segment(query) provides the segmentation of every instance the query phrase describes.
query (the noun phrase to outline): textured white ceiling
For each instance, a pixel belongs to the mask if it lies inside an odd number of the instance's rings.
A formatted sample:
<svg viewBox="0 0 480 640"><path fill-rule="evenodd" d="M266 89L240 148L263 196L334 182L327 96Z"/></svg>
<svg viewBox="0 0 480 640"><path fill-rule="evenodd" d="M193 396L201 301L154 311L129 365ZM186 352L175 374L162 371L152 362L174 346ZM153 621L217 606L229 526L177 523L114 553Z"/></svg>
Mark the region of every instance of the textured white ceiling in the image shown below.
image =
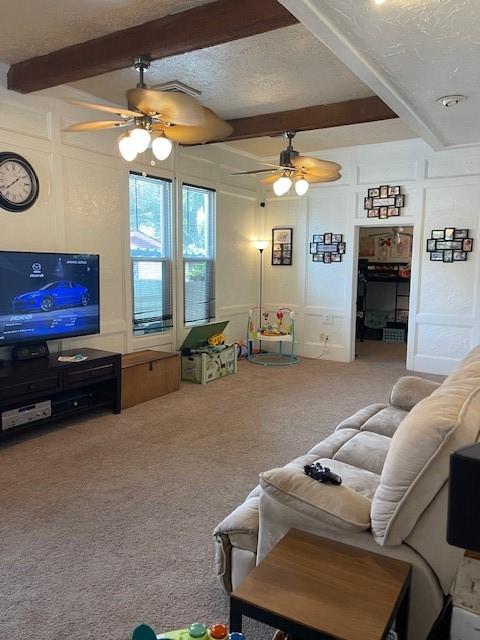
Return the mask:
<svg viewBox="0 0 480 640"><path fill-rule="evenodd" d="M149 86L173 80L178 80L201 91L200 99L204 105L212 108L225 118L233 118L298 108L311 105L341 101L373 95L371 90L362 82L327 48L301 24L154 62L146 77ZM138 79L134 69L125 69L72 84L77 88L114 103L125 104L125 91L135 85Z"/></svg>
<svg viewBox="0 0 480 640"><path fill-rule="evenodd" d="M293 147L303 153L313 152L322 150L395 141L399 140L417 138L416 134L399 119L390 120L352 125L302 132L297 132L293 142ZM263 137L226 143L236 149L247 152L261 158L269 158L278 155L286 146L285 138L281 137Z"/></svg>
<svg viewBox="0 0 480 640"><path fill-rule="evenodd" d="M377 5L371 0L279 0L333 50L339 57L418 132L437 147L480 142L480 69L478 62L480 51L480 0L386 0L384 4ZM448 111L435 102L437 97L457 93L466 94L469 100Z"/></svg>
<svg viewBox="0 0 480 640"><path fill-rule="evenodd" d="M0 3L0 61L10 64L104 35L173 13L177 13L199 5L207 4L213 0L15 0L11 2L3 0Z"/></svg>

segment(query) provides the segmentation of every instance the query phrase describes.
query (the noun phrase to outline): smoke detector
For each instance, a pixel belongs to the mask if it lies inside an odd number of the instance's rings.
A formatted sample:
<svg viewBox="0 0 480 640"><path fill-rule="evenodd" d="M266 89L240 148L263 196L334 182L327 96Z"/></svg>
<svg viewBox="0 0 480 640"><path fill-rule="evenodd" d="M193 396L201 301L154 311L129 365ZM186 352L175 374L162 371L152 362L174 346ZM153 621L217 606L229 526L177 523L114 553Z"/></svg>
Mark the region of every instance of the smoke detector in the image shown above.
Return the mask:
<svg viewBox="0 0 480 640"><path fill-rule="evenodd" d="M455 106L467 99L465 95L449 95L438 98L436 101L442 104L446 108L450 108Z"/></svg>

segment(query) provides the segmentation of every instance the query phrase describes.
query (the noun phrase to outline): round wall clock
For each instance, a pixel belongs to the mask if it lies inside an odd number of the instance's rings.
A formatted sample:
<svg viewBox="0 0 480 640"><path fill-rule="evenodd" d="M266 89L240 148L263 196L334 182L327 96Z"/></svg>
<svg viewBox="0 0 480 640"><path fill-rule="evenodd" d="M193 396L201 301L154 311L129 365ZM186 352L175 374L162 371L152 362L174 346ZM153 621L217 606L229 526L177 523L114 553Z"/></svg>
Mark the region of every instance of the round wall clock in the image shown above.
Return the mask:
<svg viewBox="0 0 480 640"><path fill-rule="evenodd" d="M26 159L19 155L12 152L0 152L0 207L10 212L22 212L28 209L33 205L37 198L39 193L39 180L32 166Z"/></svg>

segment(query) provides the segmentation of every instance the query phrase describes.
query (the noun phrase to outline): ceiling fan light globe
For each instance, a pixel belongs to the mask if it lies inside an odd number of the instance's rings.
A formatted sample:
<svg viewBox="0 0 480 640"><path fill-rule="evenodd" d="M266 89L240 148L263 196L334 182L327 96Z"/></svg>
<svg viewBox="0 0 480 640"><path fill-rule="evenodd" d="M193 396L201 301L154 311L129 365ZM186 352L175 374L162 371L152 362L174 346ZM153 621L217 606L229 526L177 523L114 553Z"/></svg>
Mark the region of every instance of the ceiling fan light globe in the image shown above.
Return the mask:
<svg viewBox="0 0 480 640"><path fill-rule="evenodd" d="M120 153L124 160L130 162L134 160L137 156L137 152L136 147L134 142L128 134L124 134L119 138L118 145Z"/></svg>
<svg viewBox="0 0 480 640"><path fill-rule="evenodd" d="M273 188L275 195L280 196L285 195L290 189L292 184L292 180L286 176L280 176L273 184Z"/></svg>
<svg viewBox="0 0 480 640"><path fill-rule="evenodd" d="M146 151L150 144L151 140L151 135L149 131L141 127L137 127L130 132L130 137L135 147L137 153L142 153Z"/></svg>
<svg viewBox="0 0 480 640"><path fill-rule="evenodd" d="M295 190L298 196L302 196L306 194L309 188L309 184L307 180L303 178L301 178L295 182Z"/></svg>
<svg viewBox="0 0 480 640"><path fill-rule="evenodd" d="M172 150L172 142L167 138L163 134L161 136L154 138L152 144L152 151L154 155L157 159L161 161L166 160L169 156Z"/></svg>

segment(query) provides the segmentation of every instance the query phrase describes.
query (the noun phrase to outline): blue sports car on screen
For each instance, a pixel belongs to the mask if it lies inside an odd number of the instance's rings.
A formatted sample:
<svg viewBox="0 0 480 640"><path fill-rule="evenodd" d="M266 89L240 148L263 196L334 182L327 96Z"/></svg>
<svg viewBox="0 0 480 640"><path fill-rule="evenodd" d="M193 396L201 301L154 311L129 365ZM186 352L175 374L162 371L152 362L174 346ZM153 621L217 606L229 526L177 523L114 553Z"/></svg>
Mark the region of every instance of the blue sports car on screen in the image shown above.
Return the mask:
<svg viewBox="0 0 480 640"><path fill-rule="evenodd" d="M16 296L13 300L12 304L14 311L39 311L48 312L60 308L79 306L87 306L89 303L89 292L87 288L75 282L66 280L62 280L49 283L35 291L24 293Z"/></svg>

